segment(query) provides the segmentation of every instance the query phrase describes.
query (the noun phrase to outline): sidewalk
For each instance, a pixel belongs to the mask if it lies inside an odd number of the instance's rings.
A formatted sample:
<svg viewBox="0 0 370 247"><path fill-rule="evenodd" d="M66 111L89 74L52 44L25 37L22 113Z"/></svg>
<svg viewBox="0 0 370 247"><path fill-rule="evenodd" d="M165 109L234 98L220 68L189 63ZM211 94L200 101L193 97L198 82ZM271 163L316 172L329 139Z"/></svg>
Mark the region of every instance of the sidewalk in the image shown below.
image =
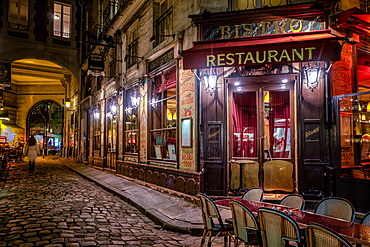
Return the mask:
<svg viewBox="0 0 370 247"><path fill-rule="evenodd" d="M72 161L63 163L63 160L69 160L67 159L61 159L62 163L69 168L88 180L92 181L125 200L127 202L136 207L148 217L165 229L177 232L182 232L189 233L193 235L199 235L203 230L203 222L200 207L179 197L161 192L139 184L109 172L94 168L85 164Z"/></svg>

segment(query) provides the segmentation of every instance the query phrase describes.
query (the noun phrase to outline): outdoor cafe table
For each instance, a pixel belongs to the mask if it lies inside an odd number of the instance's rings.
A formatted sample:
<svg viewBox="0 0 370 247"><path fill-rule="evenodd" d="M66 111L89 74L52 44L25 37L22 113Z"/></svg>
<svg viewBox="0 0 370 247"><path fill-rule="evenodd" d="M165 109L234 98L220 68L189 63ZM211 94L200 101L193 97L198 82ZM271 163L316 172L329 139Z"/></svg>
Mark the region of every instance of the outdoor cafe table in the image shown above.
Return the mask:
<svg viewBox="0 0 370 247"><path fill-rule="evenodd" d="M230 207L230 201L235 200L239 201L242 203L253 212L256 213L260 207L272 208L280 211L287 212L289 211L289 215L298 223L301 228L305 228L308 224L313 223L317 223L325 226L337 232L351 242L368 246L370 246L370 226L368 226L356 223L334 218L296 209L276 204L264 202L259 202L240 199L227 199L223 200L215 201L216 205L226 207Z"/></svg>

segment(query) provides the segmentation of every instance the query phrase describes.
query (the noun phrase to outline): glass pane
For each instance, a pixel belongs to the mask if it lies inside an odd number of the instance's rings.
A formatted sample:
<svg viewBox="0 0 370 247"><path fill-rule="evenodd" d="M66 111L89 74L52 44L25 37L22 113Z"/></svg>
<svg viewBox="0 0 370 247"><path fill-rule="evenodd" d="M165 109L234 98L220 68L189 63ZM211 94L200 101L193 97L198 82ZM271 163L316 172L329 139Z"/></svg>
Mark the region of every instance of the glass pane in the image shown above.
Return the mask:
<svg viewBox="0 0 370 247"><path fill-rule="evenodd" d="M126 137L125 135L126 144L125 147L125 152L137 153L138 151L138 141L137 136L138 138L138 132L136 131L125 132Z"/></svg>
<svg viewBox="0 0 370 247"><path fill-rule="evenodd" d="M165 102L167 107L166 110L166 128L169 128L176 127L176 120L177 116L176 111L176 98L171 98Z"/></svg>
<svg viewBox="0 0 370 247"><path fill-rule="evenodd" d="M54 4L54 12L56 12L61 13L62 7L60 4Z"/></svg>
<svg viewBox="0 0 370 247"><path fill-rule="evenodd" d="M267 145L269 145L269 148L272 158L290 158L290 108L289 91L265 91L264 104L265 132L265 136L268 140Z"/></svg>
<svg viewBox="0 0 370 247"><path fill-rule="evenodd" d="M257 115L256 96L256 92L243 92L239 93L234 93L233 96L232 110L233 114L233 157L257 157L256 147L257 141L256 135L257 133Z"/></svg>
<svg viewBox="0 0 370 247"><path fill-rule="evenodd" d="M10 11L9 16L9 22L16 23L18 22L18 10L17 3L15 2L11 2L10 4L9 13Z"/></svg>
<svg viewBox="0 0 370 247"><path fill-rule="evenodd" d="M25 25L29 24L28 23L28 6L21 6L20 13L20 24Z"/></svg>
<svg viewBox="0 0 370 247"><path fill-rule="evenodd" d="M347 177L352 177L362 179L370 179L370 95L368 94L356 96L339 98L340 124L339 128L340 132L341 160L341 175Z"/></svg>
<svg viewBox="0 0 370 247"><path fill-rule="evenodd" d="M166 133L166 147L165 154L166 154L165 158L173 160L176 160L176 130L167 130Z"/></svg>
<svg viewBox="0 0 370 247"><path fill-rule="evenodd" d="M70 34L70 16L68 16L64 15L63 20L63 37L68 38L69 38Z"/></svg>
<svg viewBox="0 0 370 247"><path fill-rule="evenodd" d="M264 179L264 191L279 191L292 192L294 188L293 183L293 164L287 161L281 160L275 160L271 161L263 163Z"/></svg>

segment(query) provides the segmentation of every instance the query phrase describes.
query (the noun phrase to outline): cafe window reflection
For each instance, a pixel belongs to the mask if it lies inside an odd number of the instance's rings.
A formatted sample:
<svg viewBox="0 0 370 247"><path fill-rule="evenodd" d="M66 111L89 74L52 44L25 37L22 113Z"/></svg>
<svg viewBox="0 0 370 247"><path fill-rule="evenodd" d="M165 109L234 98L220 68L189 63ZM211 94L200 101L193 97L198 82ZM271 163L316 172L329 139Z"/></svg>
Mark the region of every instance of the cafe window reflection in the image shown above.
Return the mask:
<svg viewBox="0 0 370 247"><path fill-rule="evenodd" d="M135 87L130 89L126 91L125 104L125 153L138 153L138 123L139 101L138 88L137 86Z"/></svg>
<svg viewBox="0 0 370 247"><path fill-rule="evenodd" d="M370 179L370 94L359 94L354 96L341 97L338 99L339 115L340 119L339 123L340 137L340 145L341 155L340 159L341 165L341 177L350 177L360 179Z"/></svg>

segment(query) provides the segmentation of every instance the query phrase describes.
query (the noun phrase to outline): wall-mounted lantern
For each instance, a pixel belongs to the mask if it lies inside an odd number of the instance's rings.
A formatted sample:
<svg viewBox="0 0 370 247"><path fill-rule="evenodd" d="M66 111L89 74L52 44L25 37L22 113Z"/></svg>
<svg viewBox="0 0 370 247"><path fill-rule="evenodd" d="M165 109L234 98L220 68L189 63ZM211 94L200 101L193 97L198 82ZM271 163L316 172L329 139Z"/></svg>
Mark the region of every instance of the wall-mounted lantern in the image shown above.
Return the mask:
<svg viewBox="0 0 370 247"><path fill-rule="evenodd" d="M214 69L210 69L209 73L208 71L202 76L204 81L206 91L212 96L212 95L215 91L217 88L217 84L219 76L217 75L217 71Z"/></svg>
<svg viewBox="0 0 370 247"><path fill-rule="evenodd" d="M65 107L69 108L71 105L71 100L69 98L65 100Z"/></svg>
<svg viewBox="0 0 370 247"><path fill-rule="evenodd" d="M93 112L94 119L99 120L100 118L100 112L98 108L96 108Z"/></svg>
<svg viewBox="0 0 370 247"><path fill-rule="evenodd" d="M308 89L309 89L313 92L318 86L322 68L321 69L320 64L316 64L316 66L311 66L308 62L307 66L303 67L303 71L305 76L306 81L306 85Z"/></svg>
<svg viewBox="0 0 370 247"><path fill-rule="evenodd" d="M118 109L117 104L117 103L115 99L114 98L111 102L110 107L110 111L113 116L115 116L117 113L117 107Z"/></svg>

